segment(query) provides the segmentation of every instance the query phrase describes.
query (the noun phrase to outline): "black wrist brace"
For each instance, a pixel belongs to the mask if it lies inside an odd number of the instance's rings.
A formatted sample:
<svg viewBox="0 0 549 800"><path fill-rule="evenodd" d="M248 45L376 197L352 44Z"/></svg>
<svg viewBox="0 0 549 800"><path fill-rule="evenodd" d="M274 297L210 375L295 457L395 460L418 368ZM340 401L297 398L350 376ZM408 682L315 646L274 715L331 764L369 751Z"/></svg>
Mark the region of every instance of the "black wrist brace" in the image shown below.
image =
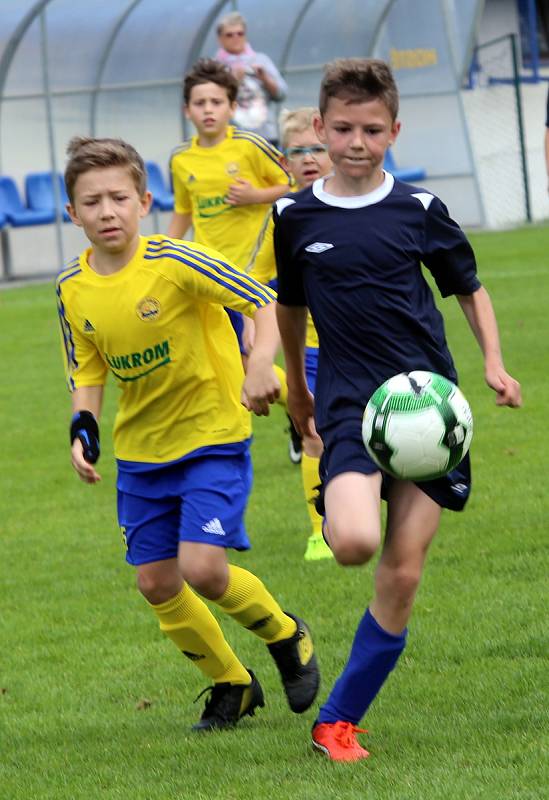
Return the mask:
<svg viewBox="0 0 549 800"><path fill-rule="evenodd" d="M93 464L97 462L100 454L99 427L96 419L92 413L86 410L82 410L75 413L71 421L70 430L70 436L71 446L76 438L82 443L84 456L85 460L89 463Z"/></svg>

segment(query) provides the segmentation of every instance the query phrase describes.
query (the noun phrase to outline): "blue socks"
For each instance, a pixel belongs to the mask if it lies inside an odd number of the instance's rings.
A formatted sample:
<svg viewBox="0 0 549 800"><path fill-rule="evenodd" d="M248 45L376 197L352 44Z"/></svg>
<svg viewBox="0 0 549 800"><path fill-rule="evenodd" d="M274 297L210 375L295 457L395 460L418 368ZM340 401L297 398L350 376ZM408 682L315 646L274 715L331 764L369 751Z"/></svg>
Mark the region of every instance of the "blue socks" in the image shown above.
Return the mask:
<svg viewBox="0 0 549 800"><path fill-rule="evenodd" d="M333 723L339 720L347 721L357 725L381 688L384 682L394 667L406 644L407 628L400 634L392 634L381 627L367 609L357 629L347 664L334 686L325 704L321 708L317 721L321 723Z"/></svg>

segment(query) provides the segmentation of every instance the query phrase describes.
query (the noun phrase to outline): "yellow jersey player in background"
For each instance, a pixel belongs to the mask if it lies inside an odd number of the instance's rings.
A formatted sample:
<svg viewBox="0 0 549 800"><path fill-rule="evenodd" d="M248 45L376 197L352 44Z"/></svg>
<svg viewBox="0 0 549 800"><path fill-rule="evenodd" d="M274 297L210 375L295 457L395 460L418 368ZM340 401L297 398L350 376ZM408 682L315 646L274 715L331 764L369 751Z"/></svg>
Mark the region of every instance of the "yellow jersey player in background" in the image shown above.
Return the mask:
<svg viewBox="0 0 549 800"><path fill-rule="evenodd" d="M168 236L182 238L192 225L194 241L220 251L241 269L248 264L265 216L273 202L289 190L289 177L282 164L282 154L260 135L236 128L229 123L237 107L238 82L228 67L212 59L200 59L185 77L183 88L185 116L194 124L197 134L173 150L170 163L175 199L174 211L168 230ZM238 339L244 364L248 358L242 338L243 315L227 308L228 313ZM285 407L287 395L285 372L275 365L275 370L281 386L280 403Z"/></svg>
<svg viewBox="0 0 549 800"><path fill-rule="evenodd" d="M62 270L57 279L58 305L73 415L70 430L73 466L82 480L92 485L101 479L94 466L99 456L99 419L106 380L111 371L120 391L113 438L117 462L118 518L127 545L126 561L136 567L138 586L167 636L214 684L200 720L192 728L199 731L230 727L265 703L258 679L238 660L202 596L265 642L279 669L290 707L299 714L311 705L318 689L319 677L309 632L303 620L284 612L260 580L248 571L228 563L227 549L245 550L250 547L243 520L251 482L249 410L266 415L280 388L271 366L278 342L274 313L274 293L238 270L233 263L213 249L160 235L140 236L140 219L148 213L151 200L143 161L134 148L119 139L72 139L65 176L71 218L86 234L91 246ZM238 346L224 306L255 317L258 338L244 377Z"/></svg>
<svg viewBox="0 0 549 800"><path fill-rule="evenodd" d="M279 121L281 142L284 152L284 163L295 181L295 190L304 189L331 170L331 163L326 146L320 142L313 128L313 120L318 111L311 107L304 107L291 111L282 111ZM301 469L303 488L312 527L304 557L308 562L332 557L331 551L325 542L322 533L322 518L315 509L314 501L320 481L319 474L319 463L322 447L318 440L306 435L303 438L303 449L301 461ZM273 238L273 219L269 213L257 242L247 272L257 280L276 289L276 265ZM309 313L307 319L305 358L307 382L310 391L314 394L318 362L318 336ZM253 339L253 323L249 319L245 321L244 343L248 349Z"/></svg>
<svg viewBox="0 0 549 800"><path fill-rule="evenodd" d="M184 112L196 129L197 134L174 149L170 163L175 199L174 211L167 234L180 239L193 225L195 242L217 249L238 265L247 265L269 205L289 190L289 177L282 165L282 154L260 135L236 128L228 123L236 109L237 81L228 68L213 59L201 59L184 78Z"/></svg>

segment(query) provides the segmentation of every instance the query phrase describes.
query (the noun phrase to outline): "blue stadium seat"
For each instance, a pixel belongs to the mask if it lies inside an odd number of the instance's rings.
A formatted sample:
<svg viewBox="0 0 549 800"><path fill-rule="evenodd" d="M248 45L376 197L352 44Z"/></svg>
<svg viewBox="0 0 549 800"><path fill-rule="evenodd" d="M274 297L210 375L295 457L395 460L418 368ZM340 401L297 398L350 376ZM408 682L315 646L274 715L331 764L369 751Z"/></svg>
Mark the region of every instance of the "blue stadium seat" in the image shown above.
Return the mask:
<svg viewBox="0 0 549 800"><path fill-rule="evenodd" d="M53 218L56 219L55 197L53 177L53 172L39 172L28 174L25 179L25 190L28 207L32 209L37 210L53 212ZM65 204L69 202L63 178L58 172L57 179L59 187L61 202L63 206L63 219L70 222L70 218L65 208Z"/></svg>
<svg viewBox="0 0 549 800"><path fill-rule="evenodd" d="M14 227L21 227L34 225L47 224L53 222L55 218L55 213L51 210L37 210L26 208L22 201L15 181L11 177L5 176L0 176L0 213L4 214L10 224Z"/></svg>
<svg viewBox="0 0 549 800"><path fill-rule="evenodd" d="M389 149L385 153L384 168L396 178L404 181L411 182L421 180L426 177L426 172L423 168L419 167L400 168L396 165L392 151Z"/></svg>
<svg viewBox="0 0 549 800"><path fill-rule="evenodd" d="M171 211L174 207L174 194L166 187L161 169L157 163L152 161L145 161L147 173L148 190L153 194L153 207L163 211Z"/></svg>

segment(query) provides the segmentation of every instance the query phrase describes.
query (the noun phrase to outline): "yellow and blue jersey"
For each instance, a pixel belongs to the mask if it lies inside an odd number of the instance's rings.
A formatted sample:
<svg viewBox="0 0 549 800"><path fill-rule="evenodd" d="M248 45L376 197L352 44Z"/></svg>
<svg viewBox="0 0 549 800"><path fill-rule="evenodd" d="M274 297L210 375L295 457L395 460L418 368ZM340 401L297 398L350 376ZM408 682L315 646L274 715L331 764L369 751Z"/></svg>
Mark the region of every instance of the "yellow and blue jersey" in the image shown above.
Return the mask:
<svg viewBox="0 0 549 800"><path fill-rule="evenodd" d="M249 263L246 268L246 272L256 280L262 283L275 286L276 276L276 263L274 247L274 223L271 209L264 219L264 223L258 237ZM318 349L319 345L318 335L309 311L307 317L306 340L306 347Z"/></svg>
<svg viewBox="0 0 549 800"><path fill-rule="evenodd" d="M230 185L240 178L247 180L256 188L265 188L289 183L289 176L280 163L281 153L262 137L254 133L229 126L225 140L212 147L203 147L198 145L197 137L188 140L173 151L170 163L174 189L176 213L191 214L194 231L194 241L220 251L241 268L247 264L268 208L267 204L229 205L225 200Z"/></svg>
<svg viewBox="0 0 549 800"><path fill-rule="evenodd" d="M224 305L249 316L275 299L275 293L243 273L217 251L192 243L159 235L140 238L138 250L128 264L112 275L99 275L88 265L89 248L59 273L56 284L64 354L69 389L104 385L111 371L121 392L114 430L114 448L117 459L157 465L179 459L200 448L239 442L251 436L250 414L240 403L243 372L238 344Z"/></svg>

